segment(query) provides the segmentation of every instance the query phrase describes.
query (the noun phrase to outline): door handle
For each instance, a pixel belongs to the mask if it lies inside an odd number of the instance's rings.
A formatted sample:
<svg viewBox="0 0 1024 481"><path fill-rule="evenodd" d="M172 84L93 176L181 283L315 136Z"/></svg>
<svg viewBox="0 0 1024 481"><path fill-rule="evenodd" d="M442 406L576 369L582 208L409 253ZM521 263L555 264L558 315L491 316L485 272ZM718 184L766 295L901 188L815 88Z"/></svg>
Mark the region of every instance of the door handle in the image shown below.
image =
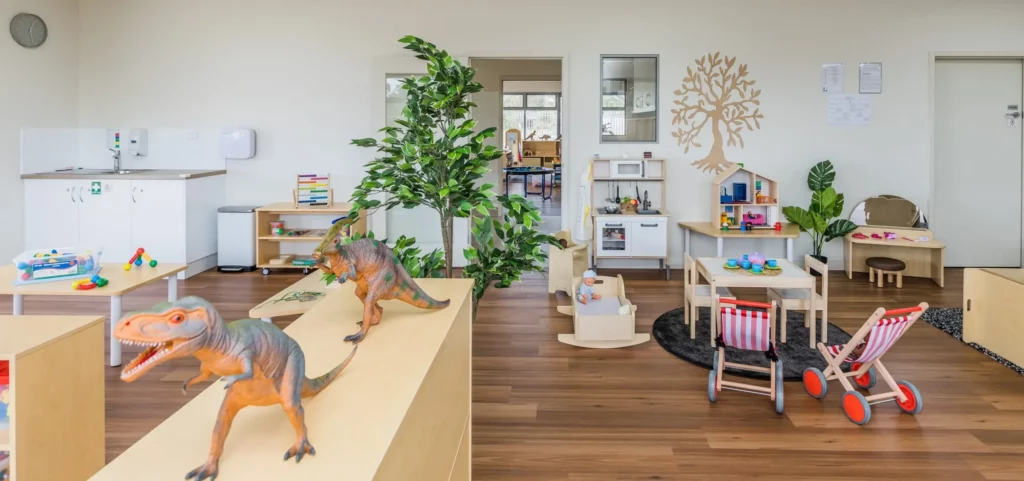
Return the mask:
<svg viewBox="0 0 1024 481"><path fill-rule="evenodd" d="M643 227L658 227L658 224L640 224L642 228Z"/></svg>
<svg viewBox="0 0 1024 481"><path fill-rule="evenodd" d="M82 192L84 191L84 186L80 186L79 189L79 195L78 193L79 201L84 204L84 200L82 196Z"/></svg>
<svg viewBox="0 0 1024 481"><path fill-rule="evenodd" d="M74 187L70 187L72 188L68 188L67 191L70 192L70 196L73 203L77 203L77 201L75 199L74 191Z"/></svg>
<svg viewBox="0 0 1024 481"><path fill-rule="evenodd" d="M131 198L133 203L137 203L135 196L135 190L138 188L136 187L132 187L131 196Z"/></svg>
<svg viewBox="0 0 1024 481"><path fill-rule="evenodd" d="M620 223L616 223L618 224L605 224L605 227L621 227L624 225Z"/></svg>
<svg viewBox="0 0 1024 481"><path fill-rule="evenodd" d="M1014 119L1022 117L1020 112L1012 112L1010 113L1005 114L1006 118L1014 118Z"/></svg>

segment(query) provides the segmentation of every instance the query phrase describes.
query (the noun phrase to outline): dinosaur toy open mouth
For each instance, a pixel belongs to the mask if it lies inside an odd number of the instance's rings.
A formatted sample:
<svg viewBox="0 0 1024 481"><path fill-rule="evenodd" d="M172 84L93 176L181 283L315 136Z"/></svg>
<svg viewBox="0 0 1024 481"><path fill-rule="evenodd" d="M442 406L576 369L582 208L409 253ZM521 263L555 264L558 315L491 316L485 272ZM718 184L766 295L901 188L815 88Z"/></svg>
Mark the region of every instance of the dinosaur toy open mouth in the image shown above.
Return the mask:
<svg viewBox="0 0 1024 481"><path fill-rule="evenodd" d="M195 337L187 339L158 342L145 342L129 340L121 340L121 344L132 346L146 346L148 347L122 369L121 380L127 380L144 369L152 365L158 364L160 359L175 351L179 347L196 338Z"/></svg>

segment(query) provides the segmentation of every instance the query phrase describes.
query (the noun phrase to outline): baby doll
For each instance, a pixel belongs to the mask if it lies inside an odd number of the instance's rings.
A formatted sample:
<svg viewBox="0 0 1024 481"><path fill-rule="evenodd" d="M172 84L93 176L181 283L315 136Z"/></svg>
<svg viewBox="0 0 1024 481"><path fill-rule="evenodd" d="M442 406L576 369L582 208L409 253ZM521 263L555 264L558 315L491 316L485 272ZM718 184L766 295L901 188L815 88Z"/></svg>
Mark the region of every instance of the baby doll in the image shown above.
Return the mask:
<svg viewBox="0 0 1024 481"><path fill-rule="evenodd" d="M593 287L596 281L596 273L592 270L586 270L583 275L583 281L578 288L577 295L578 300L583 304L587 304L590 299L597 300L601 299L601 295L596 293L594 287Z"/></svg>

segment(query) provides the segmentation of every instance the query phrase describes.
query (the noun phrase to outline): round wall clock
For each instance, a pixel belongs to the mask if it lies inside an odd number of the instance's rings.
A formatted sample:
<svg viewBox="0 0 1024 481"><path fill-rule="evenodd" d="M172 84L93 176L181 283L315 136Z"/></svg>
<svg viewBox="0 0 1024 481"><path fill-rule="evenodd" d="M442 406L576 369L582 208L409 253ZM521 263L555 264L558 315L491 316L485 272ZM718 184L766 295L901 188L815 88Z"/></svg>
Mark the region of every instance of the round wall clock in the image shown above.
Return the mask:
<svg viewBox="0 0 1024 481"><path fill-rule="evenodd" d="M48 33L46 24L39 16L27 13L19 13L13 17L10 23L10 32L14 40L23 47L28 48L36 48L43 44L47 38Z"/></svg>

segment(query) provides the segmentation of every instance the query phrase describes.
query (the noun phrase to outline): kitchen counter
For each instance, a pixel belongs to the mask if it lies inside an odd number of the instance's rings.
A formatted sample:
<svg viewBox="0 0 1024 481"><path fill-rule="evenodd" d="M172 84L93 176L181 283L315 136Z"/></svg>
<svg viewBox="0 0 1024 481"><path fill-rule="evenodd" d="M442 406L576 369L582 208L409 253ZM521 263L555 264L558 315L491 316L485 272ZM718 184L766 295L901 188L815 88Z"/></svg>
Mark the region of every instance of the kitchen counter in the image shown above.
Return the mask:
<svg viewBox="0 0 1024 481"><path fill-rule="evenodd" d="M121 174L109 173L111 169L80 169L74 170L54 172L46 172L27 174L22 174L20 179L111 179L134 180L185 180L226 174L226 170L186 170L160 169Z"/></svg>

